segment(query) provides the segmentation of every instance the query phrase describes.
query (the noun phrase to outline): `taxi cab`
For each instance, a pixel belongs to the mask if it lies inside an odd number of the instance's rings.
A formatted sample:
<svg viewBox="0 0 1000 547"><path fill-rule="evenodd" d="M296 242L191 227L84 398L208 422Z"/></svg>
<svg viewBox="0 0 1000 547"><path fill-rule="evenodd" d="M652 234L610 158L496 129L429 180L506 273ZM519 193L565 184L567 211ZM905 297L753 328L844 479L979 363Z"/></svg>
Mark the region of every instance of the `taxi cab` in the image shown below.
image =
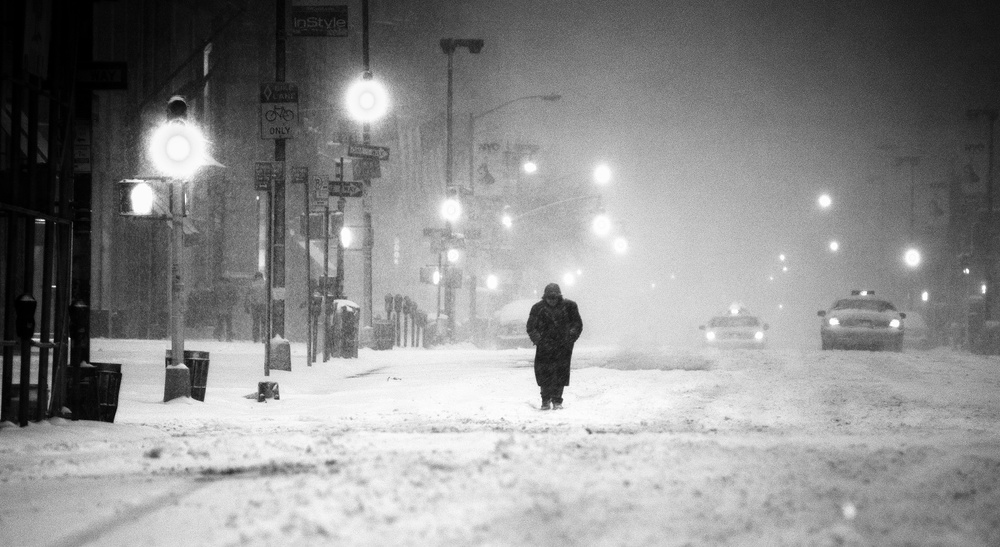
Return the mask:
<svg viewBox="0 0 1000 547"><path fill-rule="evenodd" d="M817 313L822 319L820 330L822 350L861 348L859 349L902 351L903 343L905 313L899 311L886 299L876 296L873 290L853 290L850 296L836 300L828 310L821 310Z"/></svg>
<svg viewBox="0 0 1000 547"><path fill-rule="evenodd" d="M700 330L704 331L704 343L707 347L730 348L763 348L766 344L765 332L770 327L741 306L735 305L729 308L728 313L716 316L710 319L707 324L698 326Z"/></svg>

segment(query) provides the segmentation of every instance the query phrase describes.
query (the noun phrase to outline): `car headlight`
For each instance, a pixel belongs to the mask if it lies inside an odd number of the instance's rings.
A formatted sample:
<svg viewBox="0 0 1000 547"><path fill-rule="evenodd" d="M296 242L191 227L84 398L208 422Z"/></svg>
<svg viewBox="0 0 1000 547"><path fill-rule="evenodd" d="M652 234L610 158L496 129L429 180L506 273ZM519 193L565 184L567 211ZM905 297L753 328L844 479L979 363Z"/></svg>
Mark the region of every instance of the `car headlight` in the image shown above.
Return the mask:
<svg viewBox="0 0 1000 547"><path fill-rule="evenodd" d="M714 340L716 336L714 332L715 331L707 331L705 335L707 340L709 341L713 341Z"/></svg>
<svg viewBox="0 0 1000 547"><path fill-rule="evenodd" d="M758 341L762 341L764 337L764 332L762 331L757 331L754 336L754 338Z"/></svg>
<svg viewBox="0 0 1000 547"><path fill-rule="evenodd" d="M834 317L830 317L828 320L828 324L831 326L839 326L840 322L838 318Z"/></svg>
<svg viewBox="0 0 1000 547"><path fill-rule="evenodd" d="M889 327L892 328L899 328L901 324L900 320L898 319L892 319L889 323Z"/></svg>

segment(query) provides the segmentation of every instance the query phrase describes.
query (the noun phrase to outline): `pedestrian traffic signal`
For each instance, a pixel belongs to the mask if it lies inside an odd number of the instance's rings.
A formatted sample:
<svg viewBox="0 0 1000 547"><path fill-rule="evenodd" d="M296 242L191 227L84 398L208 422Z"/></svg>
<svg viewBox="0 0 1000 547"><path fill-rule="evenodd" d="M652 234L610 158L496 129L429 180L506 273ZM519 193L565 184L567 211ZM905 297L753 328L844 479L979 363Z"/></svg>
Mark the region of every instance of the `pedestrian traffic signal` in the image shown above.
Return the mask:
<svg viewBox="0 0 1000 547"><path fill-rule="evenodd" d="M171 218L172 207L171 184L163 179L125 179L118 182L119 206L119 214L123 216L129 216L153 219L167 219Z"/></svg>

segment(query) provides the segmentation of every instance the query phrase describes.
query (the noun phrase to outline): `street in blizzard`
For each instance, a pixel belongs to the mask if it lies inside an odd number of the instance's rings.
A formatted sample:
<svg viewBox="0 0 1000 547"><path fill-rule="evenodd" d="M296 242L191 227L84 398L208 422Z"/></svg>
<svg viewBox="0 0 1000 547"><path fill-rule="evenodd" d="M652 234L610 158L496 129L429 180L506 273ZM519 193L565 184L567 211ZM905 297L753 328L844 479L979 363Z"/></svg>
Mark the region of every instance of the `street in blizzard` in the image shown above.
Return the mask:
<svg viewBox="0 0 1000 547"><path fill-rule="evenodd" d="M150 358L163 342L95 340L94 350L102 359L127 361L116 423L53 421L41 427L0 429L4 502L0 514L0 543L7 545L372 545L597 545L995 545L1000 539L1000 409L996 358L941 349L896 353L810 349L620 348L578 344L573 355L573 380L561 411L539 412L530 349L494 351L461 347L359 352L359 358L271 373L281 386L281 399L259 403L243 396L254 391L258 370L248 362L258 347L247 343L197 342L215 357L205 400L161 404L163 364Z"/></svg>

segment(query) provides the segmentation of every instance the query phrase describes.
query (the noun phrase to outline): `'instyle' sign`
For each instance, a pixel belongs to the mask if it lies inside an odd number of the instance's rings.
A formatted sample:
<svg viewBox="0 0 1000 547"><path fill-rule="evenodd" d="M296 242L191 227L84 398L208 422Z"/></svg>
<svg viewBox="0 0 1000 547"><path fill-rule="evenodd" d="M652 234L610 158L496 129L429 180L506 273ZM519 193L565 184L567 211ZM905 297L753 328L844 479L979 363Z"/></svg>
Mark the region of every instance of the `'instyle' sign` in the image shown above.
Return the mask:
<svg viewBox="0 0 1000 547"><path fill-rule="evenodd" d="M348 7L344 5L337 6L329 5L292 5L291 10L291 24L290 35L295 36L348 37Z"/></svg>

